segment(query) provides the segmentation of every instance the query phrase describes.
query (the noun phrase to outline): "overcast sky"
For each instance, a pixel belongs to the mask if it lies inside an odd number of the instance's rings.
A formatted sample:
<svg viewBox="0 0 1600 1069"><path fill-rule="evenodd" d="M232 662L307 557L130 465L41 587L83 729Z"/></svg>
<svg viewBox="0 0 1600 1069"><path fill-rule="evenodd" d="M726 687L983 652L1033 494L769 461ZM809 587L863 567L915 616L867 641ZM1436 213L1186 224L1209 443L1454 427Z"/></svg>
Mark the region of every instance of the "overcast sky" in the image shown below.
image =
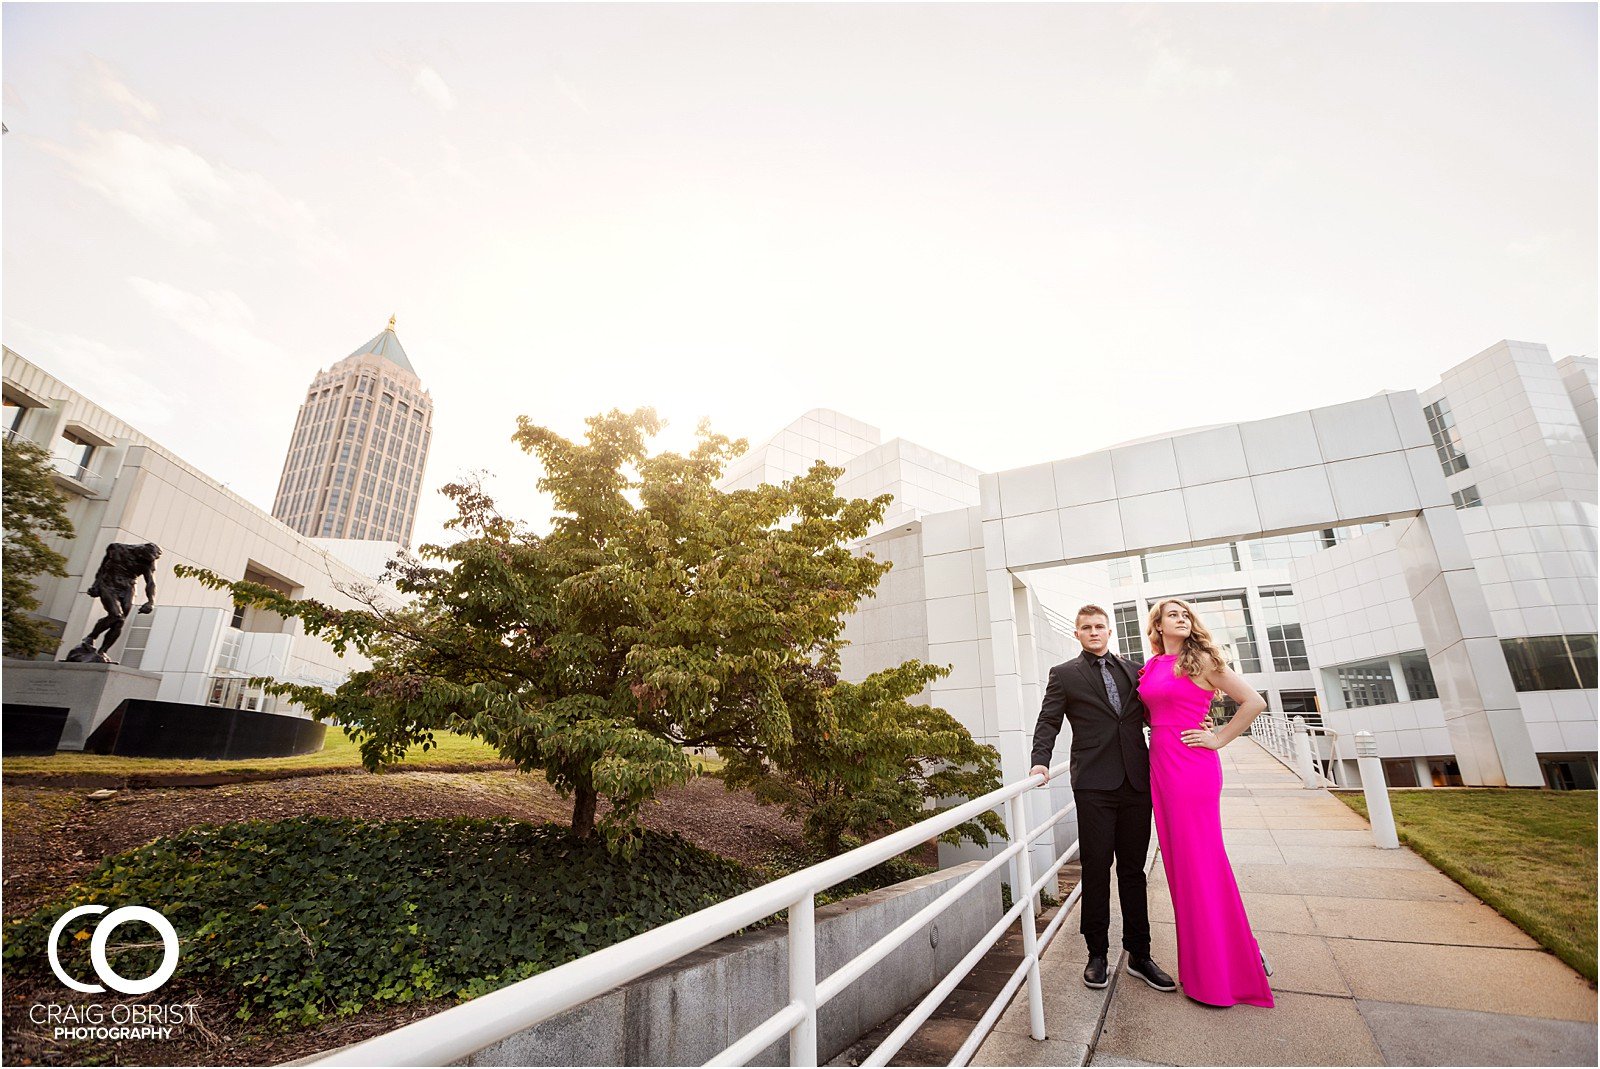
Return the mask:
<svg viewBox="0 0 1600 1069"><path fill-rule="evenodd" d="M988 471L1030 464L1186 426L1256 418L1437 382L1440 372L1505 338L1547 343L1554 356L1596 353L1596 8L1591 4L1478 6L796 6L4 5L4 342L266 509L270 508L298 402L312 375L376 335L390 317L436 404L428 487L481 467L511 513L539 521L535 463L508 442L519 413L575 436L588 413L651 404L672 422L665 444L685 445L698 418L759 441L811 406L832 407ZM418 518L418 540L434 538L447 509L430 493Z"/></svg>

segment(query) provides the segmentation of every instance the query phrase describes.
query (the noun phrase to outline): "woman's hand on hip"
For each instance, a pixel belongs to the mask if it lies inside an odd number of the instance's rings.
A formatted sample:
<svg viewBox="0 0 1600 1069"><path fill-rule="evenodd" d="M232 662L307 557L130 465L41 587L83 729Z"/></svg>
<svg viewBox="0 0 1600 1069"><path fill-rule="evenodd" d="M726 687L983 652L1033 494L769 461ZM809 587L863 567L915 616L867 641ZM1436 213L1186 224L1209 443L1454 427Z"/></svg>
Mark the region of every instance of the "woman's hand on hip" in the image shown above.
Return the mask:
<svg viewBox="0 0 1600 1069"><path fill-rule="evenodd" d="M1182 741L1187 745L1193 748L1204 748L1212 750L1219 750L1224 744L1210 728L1209 721L1207 726L1199 728L1184 730L1181 734Z"/></svg>

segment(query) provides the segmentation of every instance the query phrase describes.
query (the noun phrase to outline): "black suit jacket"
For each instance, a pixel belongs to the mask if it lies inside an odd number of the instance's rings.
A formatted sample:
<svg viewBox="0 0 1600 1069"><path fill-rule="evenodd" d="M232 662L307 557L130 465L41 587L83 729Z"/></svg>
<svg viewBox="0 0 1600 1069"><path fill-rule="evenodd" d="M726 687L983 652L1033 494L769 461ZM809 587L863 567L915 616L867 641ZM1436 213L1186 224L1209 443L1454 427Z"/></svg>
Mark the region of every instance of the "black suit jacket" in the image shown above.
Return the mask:
<svg viewBox="0 0 1600 1069"><path fill-rule="evenodd" d="M1072 726L1070 777L1074 788L1111 790L1120 787L1125 779L1138 790L1149 790L1149 756L1144 734L1145 708L1137 693L1138 667L1113 654L1107 654L1126 671L1126 682L1118 677L1122 709L1113 709L1093 661L1084 654L1051 668L1033 740L1032 764L1048 767L1064 717Z"/></svg>

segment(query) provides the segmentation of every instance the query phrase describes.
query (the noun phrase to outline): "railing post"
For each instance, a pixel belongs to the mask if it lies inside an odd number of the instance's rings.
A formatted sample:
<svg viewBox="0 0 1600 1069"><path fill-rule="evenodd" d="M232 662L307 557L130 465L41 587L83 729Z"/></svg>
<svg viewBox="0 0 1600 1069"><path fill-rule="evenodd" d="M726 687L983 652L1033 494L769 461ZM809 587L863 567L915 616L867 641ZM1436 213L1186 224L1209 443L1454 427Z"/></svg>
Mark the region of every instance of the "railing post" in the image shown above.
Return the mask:
<svg viewBox="0 0 1600 1069"><path fill-rule="evenodd" d="M1375 739L1370 731L1359 731L1355 736L1357 763L1375 842L1378 847L1384 849L1398 849L1399 843L1381 760L1378 756Z"/></svg>
<svg viewBox="0 0 1600 1069"><path fill-rule="evenodd" d="M1026 844L1016 855L1016 871L1018 883L1013 895L1026 895L1027 901L1019 920L1021 924L1024 955L1030 959L1028 975L1028 992L1031 1032L1034 1039L1043 1040L1047 1038L1042 1000L1042 987L1038 957L1036 898L1031 892L1033 882L1030 849ZM1012 842L1026 842L1028 829L1025 814L1025 792L1007 802L1008 832Z"/></svg>
<svg viewBox="0 0 1600 1069"><path fill-rule="evenodd" d="M1312 757L1310 735L1303 717L1297 716L1292 719L1293 753L1305 789L1317 789L1320 785L1316 773Z"/></svg>
<svg viewBox="0 0 1600 1069"><path fill-rule="evenodd" d="M790 1030L790 1066L817 1066L817 1006L814 895L808 892L789 907L788 926L789 948L789 997L791 1002L800 1004L804 1011L803 1019Z"/></svg>

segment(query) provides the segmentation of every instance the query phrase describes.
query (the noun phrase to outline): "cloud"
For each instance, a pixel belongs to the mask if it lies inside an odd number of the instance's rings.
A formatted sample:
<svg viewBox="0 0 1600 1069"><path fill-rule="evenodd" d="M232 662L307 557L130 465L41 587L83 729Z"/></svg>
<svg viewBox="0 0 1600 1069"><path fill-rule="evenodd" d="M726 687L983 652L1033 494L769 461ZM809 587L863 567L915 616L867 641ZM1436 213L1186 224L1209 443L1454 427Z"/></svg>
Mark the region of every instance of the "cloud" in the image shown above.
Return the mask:
<svg viewBox="0 0 1600 1069"><path fill-rule="evenodd" d="M27 104L11 82L2 82L0 86L0 102L3 106L6 115L12 117L29 112Z"/></svg>
<svg viewBox="0 0 1600 1069"><path fill-rule="evenodd" d="M590 109L575 87L559 74L552 75L556 86L563 97L586 114Z"/></svg>
<svg viewBox="0 0 1600 1069"><path fill-rule="evenodd" d="M183 145L123 129L104 130L81 125L76 147L42 140L40 146L66 163L69 176L150 228L187 244L208 245L217 243L225 230L244 225L271 232L313 263L342 257L342 248L305 203L282 194L266 177L211 161Z"/></svg>
<svg viewBox="0 0 1600 1069"><path fill-rule="evenodd" d="M455 107L455 97L449 86L434 68L424 63L417 66L412 73L412 89L420 97L442 112L448 112Z"/></svg>
<svg viewBox="0 0 1600 1069"><path fill-rule="evenodd" d="M1173 20L1159 8L1139 7L1128 8L1129 20L1134 30L1133 43L1150 57L1144 78L1147 88L1160 95L1197 90L1221 88L1235 84L1237 80L1234 70L1228 66L1204 64L1193 59L1190 50L1173 45Z"/></svg>
<svg viewBox="0 0 1600 1069"><path fill-rule="evenodd" d="M1147 75L1147 85L1157 92L1164 93L1200 89L1220 88L1235 84L1236 76L1231 68L1223 66L1209 66L1195 62L1184 53L1159 43L1154 49Z"/></svg>
<svg viewBox="0 0 1600 1069"><path fill-rule="evenodd" d="M1542 257L1554 251L1558 244L1562 244L1554 234L1547 232L1539 232L1509 241L1505 247L1505 253L1512 258L1525 259Z"/></svg>
<svg viewBox="0 0 1600 1069"><path fill-rule="evenodd" d="M90 90L96 95L113 104L126 113L148 122L157 122L160 117L159 109L152 103L129 88L110 64L92 54L89 58L91 63Z"/></svg>
<svg viewBox="0 0 1600 1069"><path fill-rule="evenodd" d="M431 64L416 58L379 48L374 54L382 64L406 79L413 94L430 105L441 113L447 113L455 108L456 96L442 76Z"/></svg>
<svg viewBox="0 0 1600 1069"><path fill-rule="evenodd" d="M167 376L146 376L146 372L157 368L159 363L137 349L111 346L92 338L40 328L26 322L8 319L5 327L19 353L108 410L143 430L157 430L174 425L179 412L188 408L187 393ZM152 380L159 377L163 380L159 386Z"/></svg>
<svg viewBox="0 0 1600 1069"><path fill-rule="evenodd" d="M157 313L209 347L215 356L256 365L275 366L286 358L286 354L274 344L260 337L255 330L255 315L243 299L232 291L222 290L193 293L164 282L133 276L128 279L130 285Z"/></svg>

